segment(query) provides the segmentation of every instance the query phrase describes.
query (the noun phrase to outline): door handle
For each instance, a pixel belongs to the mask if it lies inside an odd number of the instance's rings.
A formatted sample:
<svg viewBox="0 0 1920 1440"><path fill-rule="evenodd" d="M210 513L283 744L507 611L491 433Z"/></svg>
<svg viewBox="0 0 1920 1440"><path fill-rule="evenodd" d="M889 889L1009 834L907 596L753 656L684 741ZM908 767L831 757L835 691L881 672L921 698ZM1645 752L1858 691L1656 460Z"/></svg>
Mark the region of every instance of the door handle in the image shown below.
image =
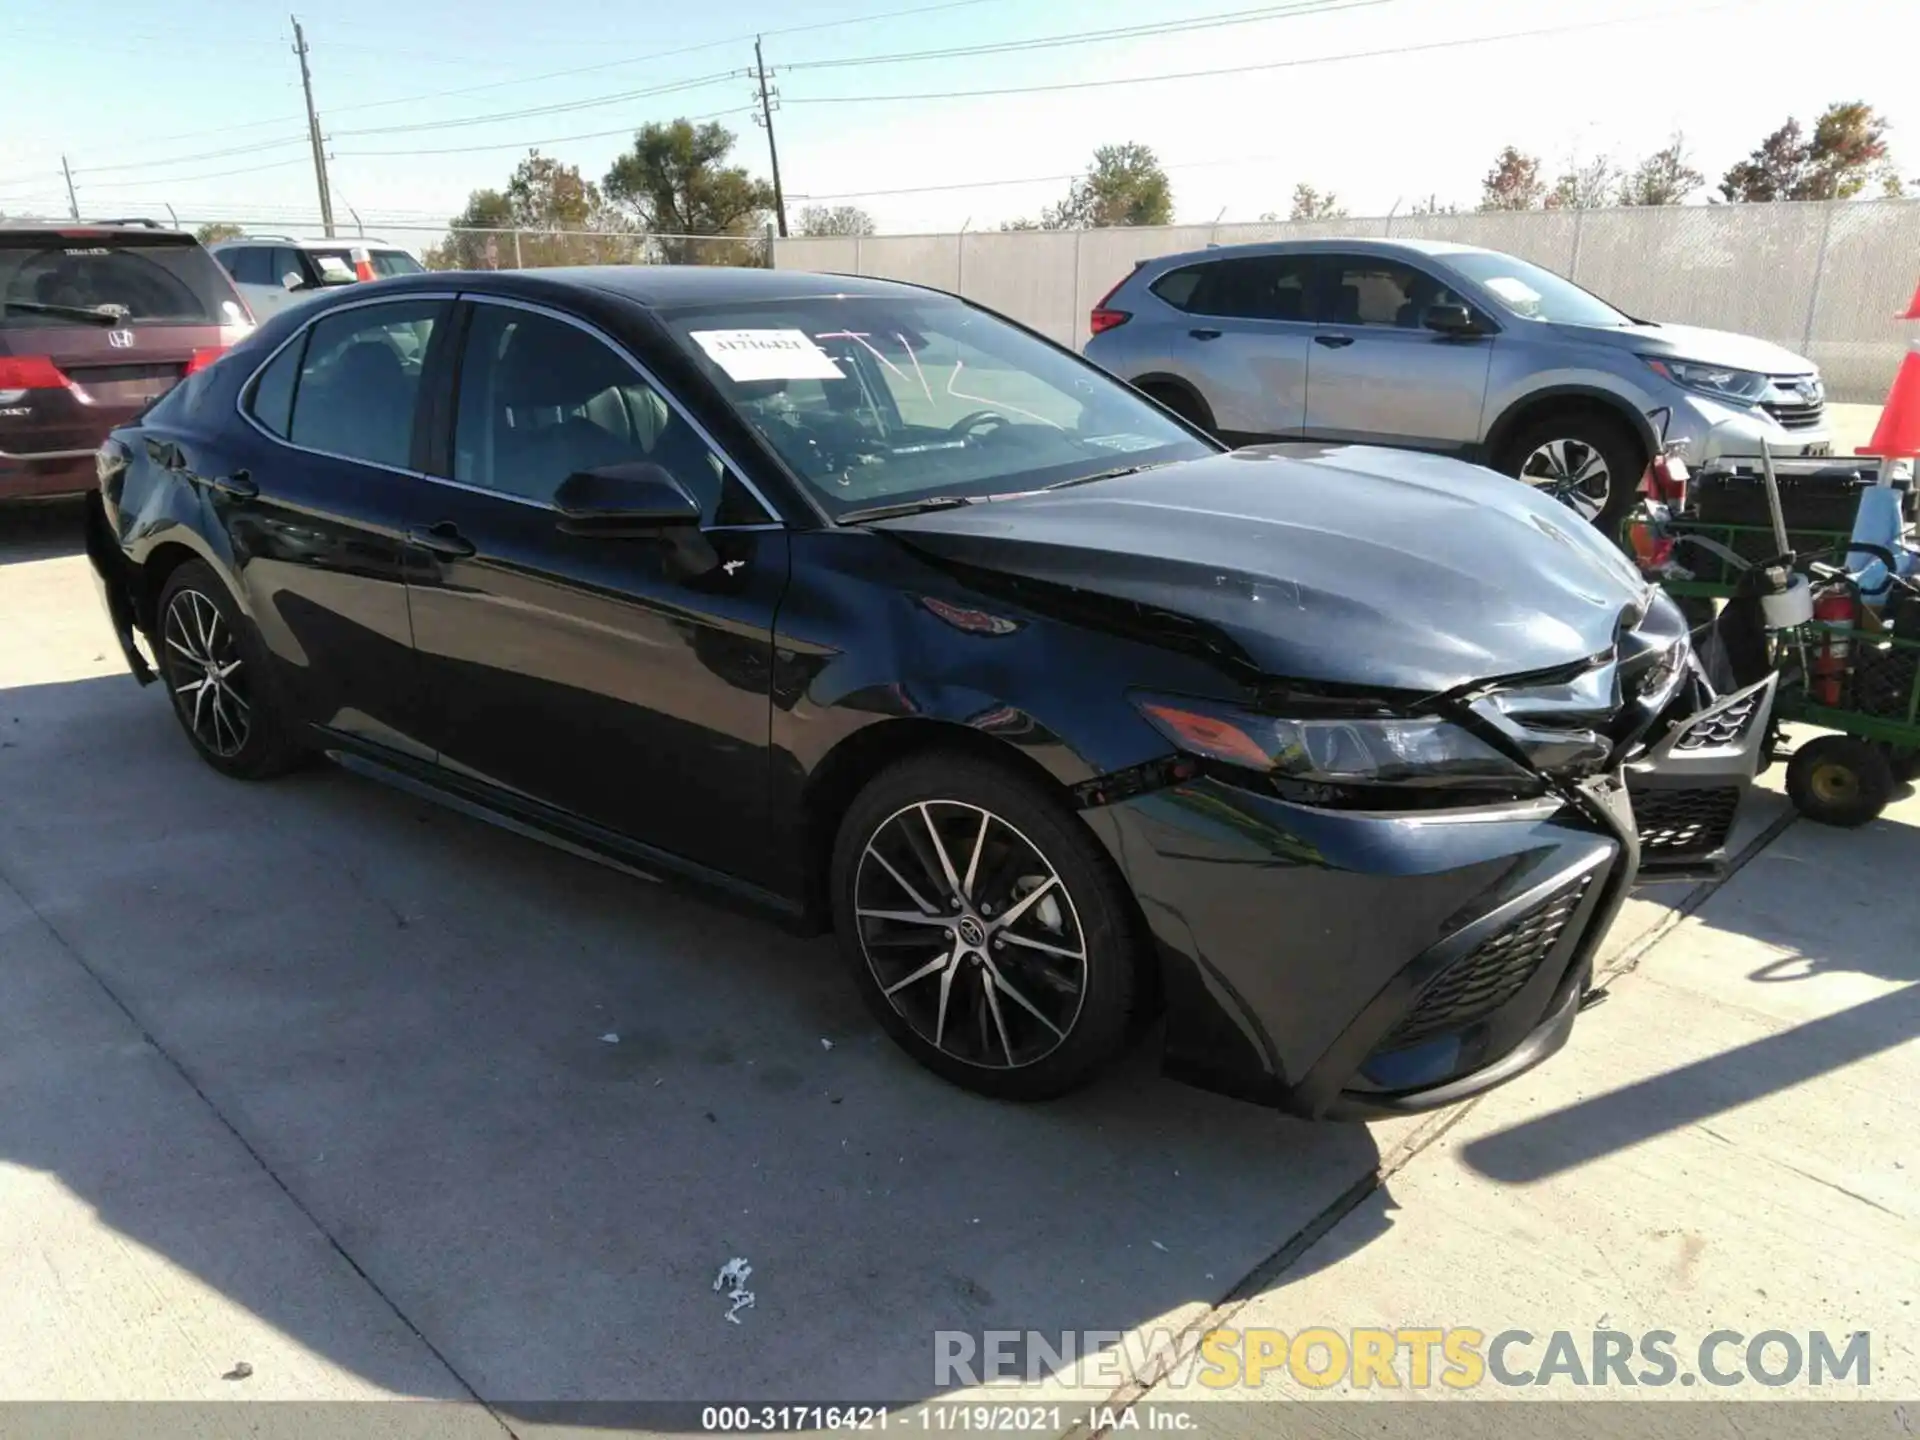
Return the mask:
<svg viewBox="0 0 1920 1440"><path fill-rule="evenodd" d="M212 489L233 499L250 500L258 496L259 488L246 469L240 469L225 477L207 478L201 482Z"/></svg>
<svg viewBox="0 0 1920 1440"><path fill-rule="evenodd" d="M1354 337L1346 335L1334 334L1319 334L1314 337L1314 343L1321 346L1334 349L1343 348L1354 343Z"/></svg>
<svg viewBox="0 0 1920 1440"><path fill-rule="evenodd" d="M1188 331L1190 338L1202 341L1208 341L1221 338L1222 333L1219 329L1197 328Z"/></svg>
<svg viewBox="0 0 1920 1440"><path fill-rule="evenodd" d="M476 546L460 534L458 528L451 522L440 522L431 526L410 528L405 534L408 542L441 558L454 559L470 557L476 553Z"/></svg>

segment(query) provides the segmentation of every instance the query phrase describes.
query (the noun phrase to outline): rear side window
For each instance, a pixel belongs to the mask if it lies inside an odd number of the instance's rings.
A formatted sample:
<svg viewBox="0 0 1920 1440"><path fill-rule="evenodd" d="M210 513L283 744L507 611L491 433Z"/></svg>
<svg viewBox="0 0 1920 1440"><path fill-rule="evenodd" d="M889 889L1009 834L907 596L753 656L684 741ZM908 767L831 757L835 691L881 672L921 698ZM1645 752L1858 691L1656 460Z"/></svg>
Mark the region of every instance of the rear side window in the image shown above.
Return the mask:
<svg viewBox="0 0 1920 1440"><path fill-rule="evenodd" d="M255 383L248 410L258 422L277 436L284 439L290 436L291 419L300 367L310 332L304 332L282 350L262 372Z"/></svg>
<svg viewBox="0 0 1920 1440"><path fill-rule="evenodd" d="M249 284L266 285L274 283L271 262L271 251L265 247L252 246L220 253L219 259L236 281Z"/></svg>
<svg viewBox="0 0 1920 1440"><path fill-rule="evenodd" d="M1308 299L1313 273L1312 257L1275 255L1242 257L1205 263L1189 269L1194 278L1188 287L1186 303L1180 307L1193 313L1232 318L1261 320L1302 321L1308 319ZM1180 303L1166 295L1170 303Z"/></svg>
<svg viewBox="0 0 1920 1440"><path fill-rule="evenodd" d="M1205 267L1191 266L1169 272L1151 284L1150 290L1160 298L1176 308L1183 310L1190 309L1194 294L1202 279Z"/></svg>
<svg viewBox="0 0 1920 1440"><path fill-rule="evenodd" d="M311 326L295 379L286 436L293 444L342 457L398 468L409 467L415 410L431 334L446 314L446 302L415 300L352 308L327 316Z"/></svg>
<svg viewBox="0 0 1920 1440"><path fill-rule="evenodd" d="M244 320L221 269L200 245L175 239L117 236L53 236L28 240L0 238L0 329L75 327L96 324L86 312L113 314L130 323L231 324Z"/></svg>

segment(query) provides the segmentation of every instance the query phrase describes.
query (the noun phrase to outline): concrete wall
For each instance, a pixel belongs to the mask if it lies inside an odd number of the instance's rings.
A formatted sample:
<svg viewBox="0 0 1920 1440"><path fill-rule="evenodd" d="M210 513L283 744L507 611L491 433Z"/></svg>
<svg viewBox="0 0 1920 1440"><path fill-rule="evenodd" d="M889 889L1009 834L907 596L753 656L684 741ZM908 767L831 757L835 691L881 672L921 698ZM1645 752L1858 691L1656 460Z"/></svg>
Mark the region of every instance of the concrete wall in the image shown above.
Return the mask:
<svg viewBox="0 0 1920 1440"><path fill-rule="evenodd" d="M901 236L799 238L775 241L775 266L876 275L928 284L974 298L1076 348L1085 341L1088 310L1140 259L1202 247L1272 239L1352 236L1445 239L1507 251L1567 275L1622 308L1646 318L1742 331L1775 341L1819 363L1835 401L1882 401L1906 343L1900 315L1920 281L1920 200L1883 201L1545 211L1058 232L1033 231Z"/></svg>

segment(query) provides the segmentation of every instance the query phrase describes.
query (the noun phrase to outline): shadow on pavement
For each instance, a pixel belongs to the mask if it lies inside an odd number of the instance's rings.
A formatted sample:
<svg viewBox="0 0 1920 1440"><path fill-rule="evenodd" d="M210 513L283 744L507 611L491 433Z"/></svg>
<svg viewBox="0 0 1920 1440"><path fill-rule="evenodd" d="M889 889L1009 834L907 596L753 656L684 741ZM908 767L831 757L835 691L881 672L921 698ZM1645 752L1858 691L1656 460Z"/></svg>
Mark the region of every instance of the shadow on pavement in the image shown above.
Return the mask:
<svg viewBox="0 0 1920 1440"><path fill-rule="evenodd" d="M0 917L11 962L0 974L0 1160L56 1179L126 1241L172 1261L308 1349L391 1392L525 1401L811 1397L899 1400L930 1395L935 1329L1122 1330L1227 1293L1378 1163L1367 1129L1310 1125L1161 1082L1147 1053L1092 1091L1040 1108L992 1104L943 1085L896 1051L868 1020L830 945L596 866L327 768L256 786L223 779L195 760L158 695L117 677L0 690ZM734 1255L751 1260L757 1306L729 1325L714 1274Z"/></svg>
<svg viewBox="0 0 1920 1440"><path fill-rule="evenodd" d="M85 546L83 500L63 499L58 501L0 504L0 566L26 561L52 558L83 553Z"/></svg>

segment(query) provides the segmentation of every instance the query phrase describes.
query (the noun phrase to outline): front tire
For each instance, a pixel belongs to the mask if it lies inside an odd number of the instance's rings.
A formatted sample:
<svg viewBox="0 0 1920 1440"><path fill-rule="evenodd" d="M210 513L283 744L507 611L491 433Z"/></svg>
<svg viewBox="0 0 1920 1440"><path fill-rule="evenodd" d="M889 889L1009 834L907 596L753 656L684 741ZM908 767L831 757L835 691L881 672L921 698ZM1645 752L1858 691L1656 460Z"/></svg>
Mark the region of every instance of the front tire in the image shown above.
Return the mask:
<svg viewBox="0 0 1920 1440"><path fill-rule="evenodd" d="M221 773L242 779L261 779L284 772L297 762L300 752L273 693L265 649L223 582L207 564L188 560L168 575L156 609L154 648L177 719L200 757Z"/></svg>
<svg viewBox="0 0 1920 1440"><path fill-rule="evenodd" d="M1847 735L1825 735L1796 750L1787 768L1787 794L1800 814L1817 822L1844 828L1857 828L1878 817L1891 797L1895 781L1885 753L1875 745Z"/></svg>
<svg viewBox="0 0 1920 1440"><path fill-rule="evenodd" d="M1539 489L1577 512L1611 538L1616 537L1639 489L1646 463L1643 448L1624 425L1605 416L1577 410L1548 414L1527 423L1509 442L1501 459L1501 471Z"/></svg>
<svg viewBox="0 0 1920 1440"><path fill-rule="evenodd" d="M1144 948L1135 909L1116 871L1087 828L1045 787L993 762L968 755L941 753L910 757L881 772L853 801L839 829L832 866L834 918L839 944L863 996L884 1029L919 1063L957 1085L996 1098L1031 1101L1053 1098L1085 1083L1123 1050L1138 994Z"/></svg>

